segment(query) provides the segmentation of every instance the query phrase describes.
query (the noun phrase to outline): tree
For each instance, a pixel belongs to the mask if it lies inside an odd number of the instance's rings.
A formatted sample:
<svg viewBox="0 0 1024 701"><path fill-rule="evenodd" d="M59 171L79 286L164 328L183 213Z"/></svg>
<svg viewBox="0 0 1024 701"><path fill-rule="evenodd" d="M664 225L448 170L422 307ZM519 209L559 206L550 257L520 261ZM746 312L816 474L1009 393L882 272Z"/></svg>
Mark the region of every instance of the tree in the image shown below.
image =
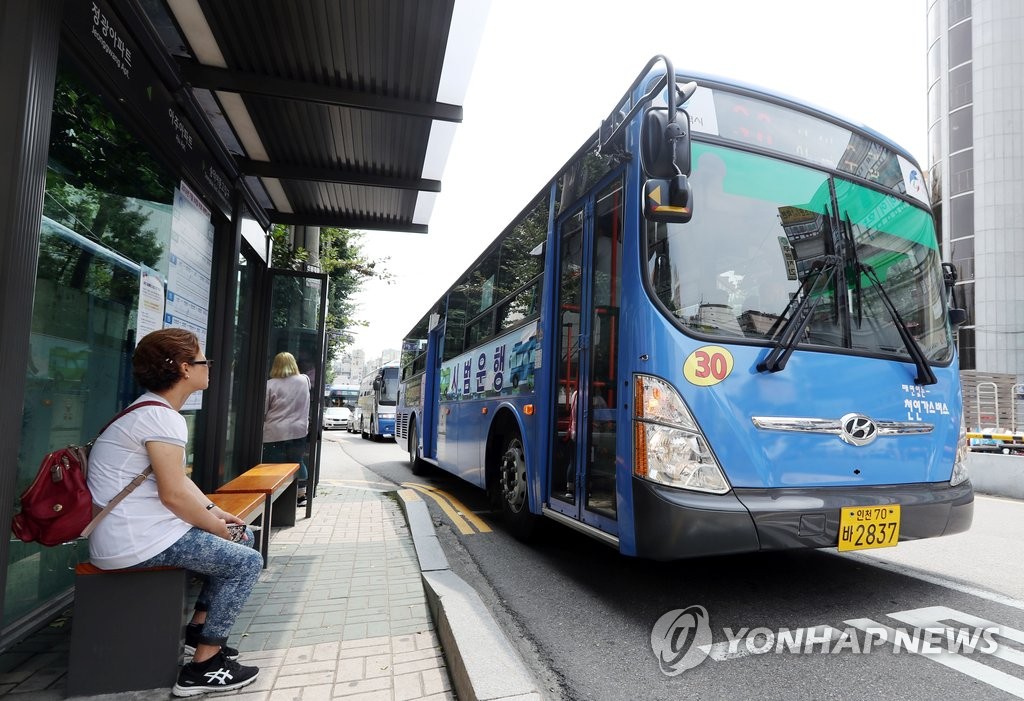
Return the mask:
<svg viewBox="0 0 1024 701"><path fill-rule="evenodd" d="M320 230L319 268L329 279L327 303L327 350L325 357L329 360L335 357L351 343L351 337L342 332L348 329L367 326L368 322L356 318L356 305L353 298L365 281L374 278L389 282L393 276L383 267L389 258L373 261L364 256L361 245L363 233L342 228L326 227ZM291 233L285 225L275 225L271 232L273 243L272 267L282 269L301 270L309 268L310 253L303 248L293 246ZM325 369L328 382L333 376L332 364L327 361Z"/></svg>

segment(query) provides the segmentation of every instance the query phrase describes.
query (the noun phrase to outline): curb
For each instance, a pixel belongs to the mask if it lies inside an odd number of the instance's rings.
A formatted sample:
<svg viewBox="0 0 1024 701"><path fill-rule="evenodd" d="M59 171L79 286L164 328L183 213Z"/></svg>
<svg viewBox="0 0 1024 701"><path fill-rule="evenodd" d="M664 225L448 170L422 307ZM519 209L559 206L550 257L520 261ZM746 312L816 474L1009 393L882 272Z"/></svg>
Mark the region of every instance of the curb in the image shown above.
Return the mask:
<svg viewBox="0 0 1024 701"><path fill-rule="evenodd" d="M509 701L539 701L544 698L521 657L495 621L475 590L451 570L439 542L426 505L415 491L401 488L397 494L411 532L421 571L421 575L429 607L436 624L457 698L466 701L492 701L501 699Z"/></svg>

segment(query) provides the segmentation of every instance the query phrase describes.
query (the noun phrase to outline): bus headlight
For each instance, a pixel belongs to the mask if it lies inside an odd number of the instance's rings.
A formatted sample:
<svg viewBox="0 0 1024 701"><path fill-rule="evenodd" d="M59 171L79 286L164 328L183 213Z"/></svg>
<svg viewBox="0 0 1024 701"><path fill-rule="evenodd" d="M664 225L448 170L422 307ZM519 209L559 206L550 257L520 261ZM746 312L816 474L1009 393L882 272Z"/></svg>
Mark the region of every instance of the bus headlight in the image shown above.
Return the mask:
<svg viewBox="0 0 1024 701"><path fill-rule="evenodd" d="M966 432L966 428L962 417L961 419L959 435L954 463L950 480L950 486L956 486L966 481L969 477L966 462L967 456L969 452L969 447Z"/></svg>
<svg viewBox="0 0 1024 701"><path fill-rule="evenodd" d="M719 494L727 493L731 488L700 430L681 397L672 386L660 379L645 375L636 375L634 382L635 401L634 432L634 474L645 479L669 486Z"/></svg>

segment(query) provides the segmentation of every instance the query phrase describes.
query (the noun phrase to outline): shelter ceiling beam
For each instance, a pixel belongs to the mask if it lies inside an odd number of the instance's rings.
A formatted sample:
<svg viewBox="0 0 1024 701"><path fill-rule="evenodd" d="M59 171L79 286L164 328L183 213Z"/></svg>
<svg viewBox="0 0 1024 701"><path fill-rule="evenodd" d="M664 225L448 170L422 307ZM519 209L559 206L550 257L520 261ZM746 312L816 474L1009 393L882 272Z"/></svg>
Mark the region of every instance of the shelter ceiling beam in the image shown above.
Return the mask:
<svg viewBox="0 0 1024 701"><path fill-rule="evenodd" d="M236 163L243 174L248 176L267 177L290 180L325 182L353 185L413 190L429 192L441 192L441 182L437 180L418 178L408 178L355 172L343 169L287 164L241 158L237 158Z"/></svg>
<svg viewBox="0 0 1024 701"><path fill-rule="evenodd" d="M199 64L193 61L178 60L183 80L196 88L256 95L279 99L312 102L419 117L448 122L462 122L464 109L458 105L435 102L427 102L391 97L312 83L278 78Z"/></svg>
<svg viewBox="0 0 1024 701"><path fill-rule="evenodd" d="M360 218L329 213L316 213L312 214L294 213L287 214L271 210L264 210L267 216L273 224L280 224L296 226L334 227L350 229L387 231L425 234L429 232L426 225L405 222Z"/></svg>

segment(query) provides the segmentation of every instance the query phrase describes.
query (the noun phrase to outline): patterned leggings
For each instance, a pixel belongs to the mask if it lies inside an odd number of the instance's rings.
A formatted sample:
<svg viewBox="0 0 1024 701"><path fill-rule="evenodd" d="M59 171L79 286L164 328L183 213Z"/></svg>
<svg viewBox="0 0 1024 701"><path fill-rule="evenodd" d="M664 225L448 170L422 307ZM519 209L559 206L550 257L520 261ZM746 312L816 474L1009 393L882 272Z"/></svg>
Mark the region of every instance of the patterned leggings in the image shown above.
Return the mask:
<svg viewBox="0 0 1024 701"><path fill-rule="evenodd" d="M233 542L194 527L177 541L159 554L137 565L137 568L164 566L180 567L204 576L205 580L197 600L196 609L208 611L200 639L202 643L223 646L236 619L249 596L262 568L262 556L251 547L255 542L253 532L247 528L248 539L245 544Z"/></svg>

